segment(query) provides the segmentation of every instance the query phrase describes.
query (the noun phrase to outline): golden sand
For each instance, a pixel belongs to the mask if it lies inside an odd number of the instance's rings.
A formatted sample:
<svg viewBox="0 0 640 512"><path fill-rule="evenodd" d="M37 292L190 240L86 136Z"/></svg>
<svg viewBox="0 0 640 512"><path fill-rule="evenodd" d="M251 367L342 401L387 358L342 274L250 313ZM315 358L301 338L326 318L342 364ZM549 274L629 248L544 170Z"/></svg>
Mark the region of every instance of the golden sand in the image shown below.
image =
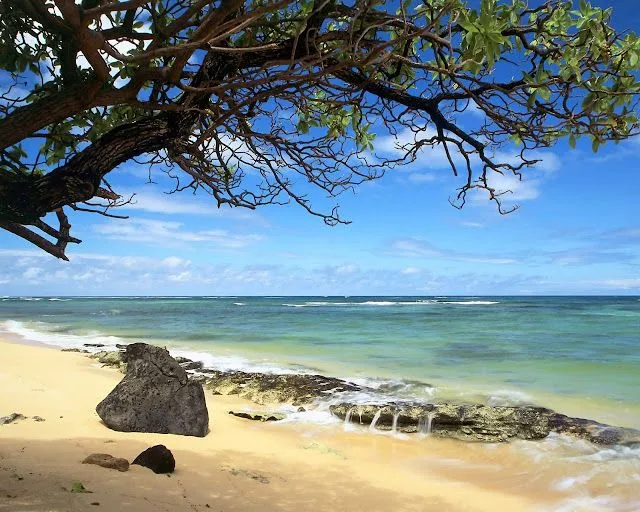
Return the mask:
<svg viewBox="0 0 640 512"><path fill-rule="evenodd" d="M450 441L412 438L404 440L361 432L344 432L342 428L302 424L258 423L230 416L227 411L252 406L237 398L207 395L211 431L205 439L171 435L114 432L102 424L94 407L123 377L116 371L104 368L80 354L61 352L50 348L0 341L0 417L16 411L28 419L0 427L0 511L200 511L425 511L450 512L540 510L563 496L548 489L553 476L527 475L527 463L511 456L508 446L494 449ZM153 444L165 444L176 457L176 472L170 476L156 474L136 465L124 473L80 463L88 454L98 452L131 459ZM72 483L81 482L90 493L71 493ZM44 422L33 421L32 416L44 417Z"/></svg>

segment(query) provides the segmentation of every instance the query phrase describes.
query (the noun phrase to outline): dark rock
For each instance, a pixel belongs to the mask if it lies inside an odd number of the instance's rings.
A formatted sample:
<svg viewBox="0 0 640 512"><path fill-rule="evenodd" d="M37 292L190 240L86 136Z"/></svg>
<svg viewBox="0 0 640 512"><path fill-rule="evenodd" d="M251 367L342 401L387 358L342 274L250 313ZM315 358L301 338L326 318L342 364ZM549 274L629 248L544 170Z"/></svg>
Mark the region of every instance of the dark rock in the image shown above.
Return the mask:
<svg viewBox="0 0 640 512"><path fill-rule="evenodd" d="M91 464L100 466L105 468L118 470L119 471L124 472L128 471L129 467L129 463L126 459L122 458L116 458L109 454L94 453L85 458L82 462L84 464Z"/></svg>
<svg viewBox="0 0 640 512"><path fill-rule="evenodd" d="M26 419L26 417L19 413L14 413L16 412L9 414L8 416L0 417L0 425L3 425L12 423L21 420Z"/></svg>
<svg viewBox="0 0 640 512"><path fill-rule="evenodd" d="M205 387L211 390L214 394L231 395L236 395L262 405L276 403L290 403L295 406L304 405L311 403L319 398L327 397L331 394L343 392L360 391L361 387L343 380L320 375L280 374L273 374L251 373L239 371L222 371L205 369L200 372L207 375L199 377Z"/></svg>
<svg viewBox="0 0 640 512"><path fill-rule="evenodd" d="M255 421L260 421L264 422L271 421L279 421L286 418L286 415L280 413L262 412L241 412L229 411L229 414L240 418L247 419Z"/></svg>
<svg viewBox="0 0 640 512"><path fill-rule="evenodd" d="M132 463L146 467L158 474L172 473L175 469L175 460L172 453L163 445L156 445L147 449L137 456Z"/></svg>
<svg viewBox="0 0 640 512"><path fill-rule="evenodd" d="M306 409L305 408L301 406L302 407L298 407L297 412L306 412Z"/></svg>
<svg viewBox="0 0 640 512"><path fill-rule="evenodd" d="M65 348L60 351L64 352L68 352L85 353L89 353L89 351L76 348Z"/></svg>
<svg viewBox="0 0 640 512"><path fill-rule="evenodd" d="M361 405L342 403L330 406L331 413L344 420L369 426L376 417L375 428L381 430L391 430L395 427L398 432L413 433L419 432L467 441L494 442L502 442L517 439L533 440L545 438L551 431L579 437L597 444L631 444L640 443L640 431L604 425L591 420L572 418L542 407L524 406L486 406L478 404L453 404L449 403L427 404L401 404Z"/></svg>
<svg viewBox="0 0 640 512"><path fill-rule="evenodd" d="M199 361L191 361L187 362L181 363L181 366L186 370L201 370L203 367L203 362Z"/></svg>
<svg viewBox="0 0 640 512"><path fill-rule="evenodd" d="M46 421L45 419L39 416L33 416L32 419L37 422L42 422Z"/></svg>
<svg viewBox="0 0 640 512"><path fill-rule="evenodd" d="M87 347L100 348L105 346L104 344L96 343L94 344L90 343L86 343L82 345L85 347Z"/></svg>
<svg viewBox="0 0 640 512"><path fill-rule="evenodd" d="M124 378L96 408L97 413L108 427L118 431L169 433L202 437L207 434L209 419L202 385L188 378L187 374L165 349L141 343L129 344L122 360L127 364L127 372Z"/></svg>
<svg viewBox="0 0 640 512"><path fill-rule="evenodd" d="M178 356L174 356L174 358L180 365L180 366L186 370L199 370L203 368L204 364L202 361L194 361L184 357Z"/></svg>

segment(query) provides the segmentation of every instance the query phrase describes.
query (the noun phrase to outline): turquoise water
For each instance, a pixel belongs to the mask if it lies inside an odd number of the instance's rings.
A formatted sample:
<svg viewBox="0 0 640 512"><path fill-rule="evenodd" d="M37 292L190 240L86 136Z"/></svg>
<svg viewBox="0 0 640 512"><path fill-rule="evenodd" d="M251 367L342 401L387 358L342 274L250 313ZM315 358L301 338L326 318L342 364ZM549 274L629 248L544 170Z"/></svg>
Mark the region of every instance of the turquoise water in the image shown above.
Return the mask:
<svg viewBox="0 0 640 512"><path fill-rule="evenodd" d="M640 299L636 297L226 297L143 298L16 298L4 297L0 303L0 328L31 340L66 346L79 346L85 343L104 343L108 345L141 340L177 349L206 361L209 366L267 371L292 371L315 372L349 378L379 386L396 395L482 399L490 403L532 402L551 406L571 400L604 409L627 411L623 422L640 428Z"/></svg>

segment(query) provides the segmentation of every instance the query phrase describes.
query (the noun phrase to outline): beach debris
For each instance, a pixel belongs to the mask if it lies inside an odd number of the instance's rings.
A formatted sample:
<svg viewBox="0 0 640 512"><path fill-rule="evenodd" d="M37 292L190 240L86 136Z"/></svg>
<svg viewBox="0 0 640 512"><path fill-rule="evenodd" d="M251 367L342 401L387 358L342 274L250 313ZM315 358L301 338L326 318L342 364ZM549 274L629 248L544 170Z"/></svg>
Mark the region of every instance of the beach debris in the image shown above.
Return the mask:
<svg viewBox="0 0 640 512"><path fill-rule="evenodd" d="M186 372L169 354L165 349L142 343L129 344L121 359L127 364L127 373L120 383L97 405L96 410L103 422L110 428L117 431L167 433L203 437L208 433L209 419L202 384L189 378Z"/></svg>
<svg viewBox="0 0 640 512"><path fill-rule="evenodd" d="M23 415L19 413L14 412L6 416L0 417L0 425L4 425L8 424L13 423L20 420L26 419L27 418Z"/></svg>
<svg viewBox="0 0 640 512"><path fill-rule="evenodd" d="M346 461L347 457L339 451L327 445L317 442L313 442L302 447L306 450L311 450L319 452L324 454L333 455L342 459Z"/></svg>
<svg viewBox="0 0 640 512"><path fill-rule="evenodd" d="M350 423L359 423L373 430L423 434L457 439L464 441L489 442L503 442L515 439L534 440L546 438L552 431L581 438L596 444L607 445L640 443L640 431L636 430L606 425L590 420L570 417L545 408L532 406L490 406L479 404L438 403L434 404L410 403L356 404L348 403L330 405L330 410L333 415Z"/></svg>
<svg viewBox="0 0 640 512"><path fill-rule="evenodd" d="M271 421L279 421L285 419L287 415L280 413L265 412L245 411L229 411L229 414L241 418L256 421L266 422Z"/></svg>
<svg viewBox="0 0 640 512"><path fill-rule="evenodd" d="M155 445L145 450L136 457L132 463L132 464L144 466L150 469L157 474L163 474L172 473L175 469L175 460L172 452L163 445Z"/></svg>
<svg viewBox="0 0 640 512"><path fill-rule="evenodd" d="M222 468L228 471L234 476L243 476L251 479L263 484L269 484L270 480L267 476L261 473L247 470L238 468Z"/></svg>
<svg viewBox="0 0 640 512"><path fill-rule="evenodd" d="M82 462L84 464L88 464L97 465L104 468L117 470L123 472L129 471L129 463L126 459L114 457L110 454L98 453L93 453L86 457Z"/></svg>

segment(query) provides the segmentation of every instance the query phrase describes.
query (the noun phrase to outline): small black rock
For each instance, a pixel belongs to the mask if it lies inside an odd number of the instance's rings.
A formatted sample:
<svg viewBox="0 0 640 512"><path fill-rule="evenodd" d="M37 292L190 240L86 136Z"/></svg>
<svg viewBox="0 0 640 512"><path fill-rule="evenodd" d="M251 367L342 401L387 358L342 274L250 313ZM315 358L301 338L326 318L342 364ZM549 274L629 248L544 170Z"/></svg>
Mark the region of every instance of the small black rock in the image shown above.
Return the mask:
<svg viewBox="0 0 640 512"><path fill-rule="evenodd" d="M163 445L156 445L147 449L137 456L132 463L146 467L158 474L172 473L175 469L175 460L172 453Z"/></svg>

